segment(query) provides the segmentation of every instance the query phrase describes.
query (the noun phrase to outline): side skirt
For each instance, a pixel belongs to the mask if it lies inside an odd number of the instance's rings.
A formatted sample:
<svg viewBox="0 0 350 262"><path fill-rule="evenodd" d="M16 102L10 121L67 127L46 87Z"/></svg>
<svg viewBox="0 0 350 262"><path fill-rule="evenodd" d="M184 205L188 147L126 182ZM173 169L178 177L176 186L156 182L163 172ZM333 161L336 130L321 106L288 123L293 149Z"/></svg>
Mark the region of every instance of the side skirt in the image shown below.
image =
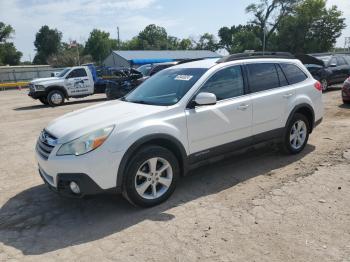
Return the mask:
<svg viewBox="0 0 350 262"><path fill-rule="evenodd" d="M205 150L198 152L192 154L188 156L188 162L190 171L191 170L199 167L205 165L215 162L219 161L234 153L239 153L240 151L244 152L244 151L253 147L260 144L264 144L267 142L278 142L282 139L284 132L284 128L280 128L250 137L239 140L222 145Z"/></svg>

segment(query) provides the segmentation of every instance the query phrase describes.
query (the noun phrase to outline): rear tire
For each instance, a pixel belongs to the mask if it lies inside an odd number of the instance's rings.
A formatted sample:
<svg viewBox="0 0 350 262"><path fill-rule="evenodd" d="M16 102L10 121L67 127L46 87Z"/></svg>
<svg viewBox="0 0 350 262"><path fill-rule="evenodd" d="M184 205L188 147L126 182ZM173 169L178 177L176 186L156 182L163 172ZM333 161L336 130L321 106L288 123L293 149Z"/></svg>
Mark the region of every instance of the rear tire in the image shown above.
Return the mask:
<svg viewBox="0 0 350 262"><path fill-rule="evenodd" d="M310 124L307 118L303 114L297 113L292 117L292 118L290 122L286 126L284 135L281 147L284 152L288 154L297 154L301 152L305 147L308 141L310 130Z"/></svg>
<svg viewBox="0 0 350 262"><path fill-rule="evenodd" d="M63 104L65 99L63 92L59 90L54 90L50 91L47 97L47 100L50 106L59 106Z"/></svg>
<svg viewBox="0 0 350 262"><path fill-rule="evenodd" d="M128 163L123 185L123 195L131 204L142 207L151 207L159 204L167 200L174 191L176 186L176 183L180 173L179 162L172 152L165 148L159 146L151 145L150 146L146 146L140 149Z"/></svg>
<svg viewBox="0 0 350 262"><path fill-rule="evenodd" d="M322 88L322 92L326 92L327 91L329 87L329 83L328 83L327 79L321 79L320 81Z"/></svg>
<svg viewBox="0 0 350 262"><path fill-rule="evenodd" d="M39 100L42 104L46 105L50 105L49 104L46 97L40 97Z"/></svg>

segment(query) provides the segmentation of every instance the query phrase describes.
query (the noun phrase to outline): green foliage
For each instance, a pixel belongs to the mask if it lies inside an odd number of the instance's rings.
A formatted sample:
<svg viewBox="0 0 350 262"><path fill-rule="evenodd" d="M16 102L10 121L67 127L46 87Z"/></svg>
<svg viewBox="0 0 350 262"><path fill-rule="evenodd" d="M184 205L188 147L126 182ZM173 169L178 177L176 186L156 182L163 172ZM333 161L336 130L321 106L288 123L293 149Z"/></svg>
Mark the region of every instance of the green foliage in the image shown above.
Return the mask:
<svg viewBox="0 0 350 262"><path fill-rule="evenodd" d="M342 13L334 6L328 9L326 7L326 2L323 0L305 0L296 7L294 13L283 18L281 24L278 29L278 48L283 51L289 51L293 53L325 52L331 50L336 42L336 39L341 35L341 31L345 28L345 20L342 16Z"/></svg>
<svg viewBox="0 0 350 262"><path fill-rule="evenodd" d="M198 42L195 43L195 49L200 50L206 50L215 51L219 48L218 43L214 35L213 34L206 33L202 35L201 35Z"/></svg>
<svg viewBox="0 0 350 262"><path fill-rule="evenodd" d="M107 32L102 31L97 29L94 29L90 34L90 35L86 43L84 53L86 54L90 54L95 62L100 62L108 56L112 49L113 48L111 47L116 48L117 43L116 40L113 40L109 38L110 34Z"/></svg>
<svg viewBox="0 0 350 262"><path fill-rule="evenodd" d="M0 22L0 65L18 65L20 62L20 58L22 57L22 53L18 51L12 42L7 42L11 37L14 32L14 30L11 25L7 25L2 22Z"/></svg>
<svg viewBox="0 0 350 262"><path fill-rule="evenodd" d="M7 41L5 40L8 40L14 32L14 30L11 25L7 25L2 22L0 22L0 43L3 43Z"/></svg>
<svg viewBox="0 0 350 262"><path fill-rule="evenodd" d="M164 50L168 49L168 36L166 31L165 28L157 26L153 24L147 26L144 30L139 33L138 38L138 42L140 49L145 50Z"/></svg>
<svg viewBox="0 0 350 262"><path fill-rule="evenodd" d="M77 66L78 64L91 63L93 60L91 56L92 55L85 55L84 52L84 46L80 44L77 44L77 46L72 47L67 43L62 43L62 46L58 54L53 55L48 58L48 63L53 66L56 67L66 67Z"/></svg>
<svg viewBox="0 0 350 262"><path fill-rule="evenodd" d="M34 40L34 45L36 48L37 53L36 54L33 61L34 64L46 64L49 57L58 53L61 46L62 33L60 32L56 29L50 29L47 25L43 25L40 29L36 35L35 42Z"/></svg>
<svg viewBox="0 0 350 262"><path fill-rule="evenodd" d="M219 44L220 47L226 49L230 53L237 53L242 52L246 50L256 50L260 49L261 45L260 39L258 37L258 29L256 26L248 25L240 25L236 26L232 26L231 28L225 27L220 28L218 34L220 39Z"/></svg>
<svg viewBox="0 0 350 262"><path fill-rule="evenodd" d="M260 39L261 45L261 50L264 40L264 30L265 32L266 47L271 48L269 45L269 41L277 29L281 22L282 18L283 18L293 12L293 10L297 3L302 0L258 0L258 2L250 5L246 8L246 12L252 14L253 18L249 23L257 27L257 35Z"/></svg>
<svg viewBox="0 0 350 262"><path fill-rule="evenodd" d="M16 49L13 43L3 43L1 44L0 45L0 64L7 65L18 65L22 56L22 53Z"/></svg>

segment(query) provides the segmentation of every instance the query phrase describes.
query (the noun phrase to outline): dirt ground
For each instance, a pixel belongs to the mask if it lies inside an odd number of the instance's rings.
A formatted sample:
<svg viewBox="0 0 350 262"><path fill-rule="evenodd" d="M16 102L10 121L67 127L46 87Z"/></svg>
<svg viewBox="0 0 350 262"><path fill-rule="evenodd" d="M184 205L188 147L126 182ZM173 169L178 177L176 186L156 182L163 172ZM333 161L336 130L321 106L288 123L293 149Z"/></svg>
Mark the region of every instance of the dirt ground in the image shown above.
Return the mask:
<svg viewBox="0 0 350 262"><path fill-rule="evenodd" d="M104 101L101 95L71 102L61 107L53 108L43 106L26 96L26 91L0 91L0 261L204 261L350 261L350 106L342 105L339 89L324 94L325 116L323 123L314 131L304 152L297 156L284 156L269 145L194 171L191 175L181 179L174 194L165 204L149 209L140 209L131 206L119 196L98 196L83 200L63 199L48 190L39 177L34 156L34 147L39 133L52 119L70 111Z"/></svg>

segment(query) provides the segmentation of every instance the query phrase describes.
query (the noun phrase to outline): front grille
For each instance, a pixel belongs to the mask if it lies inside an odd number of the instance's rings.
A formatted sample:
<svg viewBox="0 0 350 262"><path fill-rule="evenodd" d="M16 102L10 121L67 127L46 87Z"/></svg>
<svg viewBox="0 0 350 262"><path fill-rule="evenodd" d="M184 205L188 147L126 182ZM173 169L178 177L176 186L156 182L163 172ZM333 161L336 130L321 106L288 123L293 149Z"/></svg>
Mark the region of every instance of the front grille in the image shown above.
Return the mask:
<svg viewBox="0 0 350 262"><path fill-rule="evenodd" d="M55 146L57 138L48 133L47 131L43 130L41 133L37 142L36 149L39 154L43 159L47 160L50 154Z"/></svg>

